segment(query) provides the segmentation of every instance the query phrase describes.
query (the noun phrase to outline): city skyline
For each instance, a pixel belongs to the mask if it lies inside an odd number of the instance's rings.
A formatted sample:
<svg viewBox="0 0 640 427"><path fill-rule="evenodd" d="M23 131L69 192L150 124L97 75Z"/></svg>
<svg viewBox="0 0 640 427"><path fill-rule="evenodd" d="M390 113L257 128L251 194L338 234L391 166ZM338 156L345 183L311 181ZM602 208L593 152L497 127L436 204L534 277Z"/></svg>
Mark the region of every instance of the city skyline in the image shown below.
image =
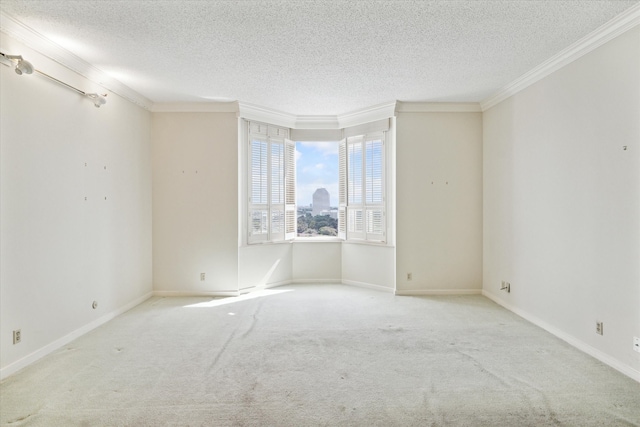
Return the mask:
<svg viewBox="0 0 640 427"><path fill-rule="evenodd" d="M296 142L296 202L298 206L311 206L314 192L320 188L324 188L328 191L332 205L336 205L338 193L338 142L308 142Z"/></svg>

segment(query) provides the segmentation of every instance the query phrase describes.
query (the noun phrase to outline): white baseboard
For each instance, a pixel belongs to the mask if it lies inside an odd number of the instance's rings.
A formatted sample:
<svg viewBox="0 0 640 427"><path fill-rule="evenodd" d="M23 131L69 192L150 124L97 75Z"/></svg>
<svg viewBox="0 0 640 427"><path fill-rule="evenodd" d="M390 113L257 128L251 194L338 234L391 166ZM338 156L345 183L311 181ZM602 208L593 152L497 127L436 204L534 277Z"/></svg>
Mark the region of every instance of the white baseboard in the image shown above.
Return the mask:
<svg viewBox="0 0 640 427"><path fill-rule="evenodd" d="M342 280L341 283L345 285L348 285L358 287L371 289L375 290L389 293L393 293L395 289L388 287L386 287L378 285L362 282L350 280Z"/></svg>
<svg viewBox="0 0 640 427"><path fill-rule="evenodd" d="M152 292L153 296L170 297L221 297L236 296L240 295L240 291L159 291L157 290Z"/></svg>
<svg viewBox="0 0 640 427"><path fill-rule="evenodd" d="M291 282L297 284L341 284L343 283L341 279L296 279Z"/></svg>
<svg viewBox="0 0 640 427"><path fill-rule="evenodd" d="M267 289L281 286L285 286L293 283L294 282L290 280L286 280L284 281L269 283L263 286L259 286L254 289L260 289L262 288Z"/></svg>
<svg viewBox="0 0 640 427"><path fill-rule="evenodd" d="M104 324L121 314L133 308L150 298L154 292L150 292L137 298L121 307L105 315L48 344L41 348L1 369L0 370L0 380L2 380L60 348L72 341Z"/></svg>
<svg viewBox="0 0 640 427"><path fill-rule="evenodd" d="M479 295L483 293L481 289L417 289L413 290L403 289L395 289L395 295L402 296L427 296L450 295Z"/></svg>
<svg viewBox="0 0 640 427"><path fill-rule="evenodd" d="M611 367L640 383L640 371L637 370L627 365L578 339L572 335L568 334L527 312L515 307L502 299L489 292L483 290L482 295L537 326L545 330L553 335Z"/></svg>

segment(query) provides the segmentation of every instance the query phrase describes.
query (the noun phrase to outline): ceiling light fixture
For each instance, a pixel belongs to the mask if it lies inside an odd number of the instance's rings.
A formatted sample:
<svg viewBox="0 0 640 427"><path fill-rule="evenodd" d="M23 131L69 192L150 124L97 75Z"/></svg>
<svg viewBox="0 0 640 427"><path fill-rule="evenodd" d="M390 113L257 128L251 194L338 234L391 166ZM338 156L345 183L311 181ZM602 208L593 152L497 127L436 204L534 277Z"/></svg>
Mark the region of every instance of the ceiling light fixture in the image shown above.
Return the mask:
<svg viewBox="0 0 640 427"><path fill-rule="evenodd" d="M26 74L32 74L35 70L33 66L30 62L25 60L21 55L10 55L2 54L5 58L16 62L15 68L15 72L19 75Z"/></svg>

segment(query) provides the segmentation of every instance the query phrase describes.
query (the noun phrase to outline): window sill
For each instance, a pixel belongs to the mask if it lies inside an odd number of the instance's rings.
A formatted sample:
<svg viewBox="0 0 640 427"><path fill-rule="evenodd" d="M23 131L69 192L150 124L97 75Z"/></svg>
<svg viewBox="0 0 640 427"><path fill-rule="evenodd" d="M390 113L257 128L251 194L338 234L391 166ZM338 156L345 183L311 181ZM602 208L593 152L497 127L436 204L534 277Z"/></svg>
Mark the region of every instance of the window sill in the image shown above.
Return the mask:
<svg viewBox="0 0 640 427"><path fill-rule="evenodd" d="M250 247L253 246L270 245L293 244L298 244L311 243L315 244L328 243L339 243L346 244L363 245L393 248L395 246L385 242L371 241L352 239L354 240L346 240L336 237L310 237L306 238L297 238L292 240L280 241L270 241L250 243L242 246Z"/></svg>
<svg viewBox="0 0 640 427"><path fill-rule="evenodd" d="M345 242L342 238L331 236L327 236L323 237L299 237L293 240L293 243L336 243Z"/></svg>
<svg viewBox="0 0 640 427"><path fill-rule="evenodd" d="M344 240L343 243L347 244L366 245L371 246L388 247L392 247L394 246L387 243L388 242L376 241L371 241L355 239L350 239L352 240Z"/></svg>

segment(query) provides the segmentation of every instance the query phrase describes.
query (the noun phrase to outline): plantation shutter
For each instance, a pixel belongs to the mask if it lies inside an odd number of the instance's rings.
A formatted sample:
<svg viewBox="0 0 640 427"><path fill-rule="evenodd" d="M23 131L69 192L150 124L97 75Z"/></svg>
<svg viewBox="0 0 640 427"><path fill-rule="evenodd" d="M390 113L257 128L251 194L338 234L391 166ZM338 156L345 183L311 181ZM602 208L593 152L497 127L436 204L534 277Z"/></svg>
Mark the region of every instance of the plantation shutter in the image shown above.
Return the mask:
<svg viewBox="0 0 640 427"><path fill-rule="evenodd" d="M296 185L295 152L295 142L287 139L285 142L285 239L288 240L294 239L297 235L296 195L295 189Z"/></svg>
<svg viewBox="0 0 640 427"><path fill-rule="evenodd" d="M385 220L384 197L384 141L382 133L377 135L368 135L365 139L364 146L365 154L364 164L365 222L365 235L367 240L384 241L386 224Z"/></svg>
<svg viewBox="0 0 640 427"><path fill-rule="evenodd" d="M254 243L268 240L269 236L269 227L268 170L268 150L269 144L266 138L254 137L250 138L249 147L250 156L249 157L249 196L249 243Z"/></svg>
<svg viewBox="0 0 640 427"><path fill-rule="evenodd" d="M284 140L279 140L271 138L270 143L270 210L271 229L270 240L272 241L283 240L285 235L285 216L284 165Z"/></svg>
<svg viewBox="0 0 640 427"><path fill-rule="evenodd" d="M340 159L340 202L339 213L344 219L346 238L351 239L360 239L368 241L384 242L386 233L385 198L385 132L376 132L362 135L347 137L346 143L342 142L339 149ZM346 207L342 207L343 194L347 194L344 198Z"/></svg>
<svg viewBox="0 0 640 427"><path fill-rule="evenodd" d="M347 230L346 221L347 199L347 157L346 140L344 139L339 142L339 186L338 209L338 237L346 240L346 228Z"/></svg>
<svg viewBox="0 0 640 427"><path fill-rule="evenodd" d="M271 241L283 241L288 234L287 221L287 192L291 183L295 186L295 170L293 170L293 181L289 181L285 171L290 160L286 157L291 155L289 146L285 142L289 131L285 129L251 121L249 125L249 163L248 214L249 228L248 243L257 243ZM295 188L293 188L293 197L288 200L295 200ZM295 230L295 204L294 206L294 226ZM295 161L295 148L292 156Z"/></svg>
<svg viewBox="0 0 640 427"><path fill-rule="evenodd" d="M364 229L363 205L365 200L363 198L363 183L364 169L363 142L364 138L360 136L347 138L347 211L347 234L348 238L361 239L365 238Z"/></svg>

